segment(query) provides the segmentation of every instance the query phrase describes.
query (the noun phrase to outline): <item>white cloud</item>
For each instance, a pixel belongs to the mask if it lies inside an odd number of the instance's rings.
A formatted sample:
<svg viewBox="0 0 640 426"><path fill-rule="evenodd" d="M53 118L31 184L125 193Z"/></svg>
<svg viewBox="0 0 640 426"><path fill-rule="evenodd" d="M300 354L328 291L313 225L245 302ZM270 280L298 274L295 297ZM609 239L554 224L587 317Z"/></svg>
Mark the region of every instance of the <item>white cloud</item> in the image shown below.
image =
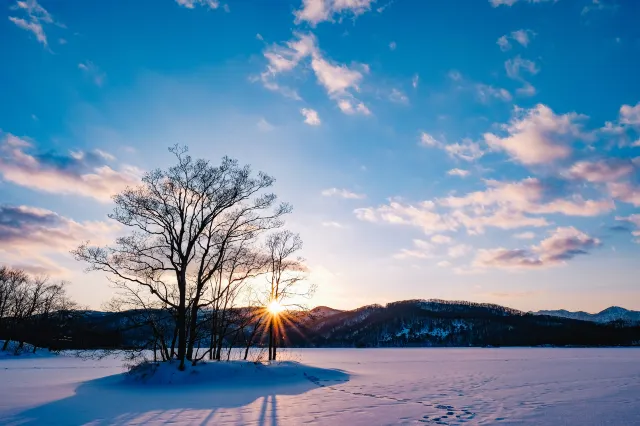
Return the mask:
<svg viewBox="0 0 640 426"><path fill-rule="evenodd" d="M611 158L597 161L580 161L575 163L568 171L564 173L565 176L574 179L578 179L596 183L611 182L616 181L633 173L636 168L632 161L624 159L615 159Z"/></svg>
<svg viewBox="0 0 640 426"><path fill-rule="evenodd" d="M534 96L537 92L537 91L533 85L528 82L524 81L523 86L517 89L516 90L516 94L523 96L529 97Z"/></svg>
<svg viewBox="0 0 640 426"><path fill-rule="evenodd" d="M511 43L510 43L508 38L506 35L502 35L504 36L499 37L496 43L500 48L503 51L507 51L511 49L512 47Z"/></svg>
<svg viewBox="0 0 640 426"><path fill-rule="evenodd" d="M97 67L92 61L87 61L78 64L78 68L84 72L97 86L101 87L104 83L106 76L106 74Z"/></svg>
<svg viewBox="0 0 640 426"><path fill-rule="evenodd" d="M48 46L47 36L44 30L43 24L54 25L64 28L64 25L55 21L50 13L45 9L35 0L25 0L21 1L17 1L15 5L11 7L11 10L19 11L26 16L22 18L11 16L8 19L20 28L30 32L34 34L37 40L45 46Z"/></svg>
<svg viewBox="0 0 640 426"><path fill-rule="evenodd" d="M465 138L461 142L457 143L449 144L444 147L445 151L452 157L466 161L471 162L476 160L480 158L484 155L484 151L481 149L479 144L469 139Z"/></svg>
<svg viewBox="0 0 640 426"><path fill-rule="evenodd" d="M89 240L98 245L106 244L115 237L120 227L117 223L108 223L100 221L89 221L79 222L45 209L27 206L14 206L0 205L0 252L4 252L3 261L38 273L51 274L57 274L66 272L59 265L59 259L52 259L49 255L62 256L69 256L69 251L77 247L81 242Z"/></svg>
<svg viewBox="0 0 640 426"><path fill-rule="evenodd" d="M343 229L344 227L343 225L338 222L334 221L324 221L323 223L322 221L322 226L325 227L340 229Z"/></svg>
<svg viewBox="0 0 640 426"><path fill-rule="evenodd" d="M502 88L496 88L492 86L484 84L476 84L475 88L477 97L482 103L486 103L493 98L501 100L507 102L512 100L512 96L506 89Z"/></svg>
<svg viewBox="0 0 640 426"><path fill-rule="evenodd" d="M362 208L354 210L356 217L361 220L371 222L384 222L399 225L415 226L421 228L425 234L433 234L438 232L453 231L457 229L458 225L454 219L446 217L435 211L435 203L427 201L414 205L401 203L397 201L392 201L387 205L383 205L376 208Z"/></svg>
<svg viewBox="0 0 640 426"><path fill-rule="evenodd" d="M613 4L606 3L606 0L592 0L590 4L585 6L584 7L581 12L583 16L591 12L596 11L610 10L615 11L618 6Z"/></svg>
<svg viewBox="0 0 640 426"><path fill-rule="evenodd" d="M468 170L458 169L460 168L455 168L448 171L447 174L451 176L466 177L470 175L470 173Z"/></svg>
<svg viewBox="0 0 640 426"><path fill-rule="evenodd" d="M485 181L488 187L486 191L478 191L469 193L463 196L451 196L437 200L438 204L455 209L470 207L485 214L488 207L494 207L514 213L529 214L561 214L569 216L594 216L609 212L615 208L611 200L606 199L600 200L585 200L580 196L569 196L548 200L545 191L545 186L536 178L529 178L516 182L501 182L493 180Z"/></svg>
<svg viewBox="0 0 640 426"><path fill-rule="evenodd" d="M311 25L314 26L321 22L328 21L333 21L334 16L338 16L340 20L343 15L351 15L356 17L370 10L372 3L376 0L303 0L301 9L294 12L296 23L307 22Z"/></svg>
<svg viewBox="0 0 640 426"><path fill-rule="evenodd" d="M546 164L569 157L572 151L571 144L577 139L589 137L582 133L580 121L586 117L574 112L560 115L556 115L547 105L539 104L528 110L524 110L516 107L514 116L510 122L501 127L509 134L505 137L500 137L492 133L485 133L484 138L491 149L506 152L513 158L525 165Z"/></svg>
<svg viewBox="0 0 640 426"><path fill-rule="evenodd" d="M464 244L461 244L450 247L447 252L448 256L452 258L459 258L464 256L471 252L472 248L471 246Z"/></svg>
<svg viewBox="0 0 640 426"><path fill-rule="evenodd" d="M521 58L520 55L506 61L505 66L506 72L508 77L514 80L519 81L524 85L515 92L523 96L533 96L536 92L535 88L527 81L522 77L522 71L526 71L528 74L533 75L537 74L540 70L535 62Z"/></svg>
<svg viewBox="0 0 640 426"><path fill-rule="evenodd" d="M350 115L355 114L370 115L371 111L361 102L354 103L350 100L346 99L338 100L338 106L341 111L346 114Z"/></svg>
<svg viewBox="0 0 640 426"><path fill-rule="evenodd" d="M453 158L470 162L474 161L480 158L484 155L484 151L481 149L479 144L469 139L464 139L458 143L446 144L443 142L436 139L430 134L426 132L421 132L419 141L419 145L425 147L431 147L444 150L447 154Z"/></svg>
<svg viewBox="0 0 640 426"><path fill-rule="evenodd" d="M414 239L413 242L414 249L403 249L392 257L399 259L416 258L423 259L427 259L435 257L433 251L434 247L433 244L423 240L418 239Z"/></svg>
<svg viewBox="0 0 640 426"><path fill-rule="evenodd" d="M109 201L112 195L119 192L127 187L138 183L142 172L135 167L122 165L117 171L104 163L105 158L102 152L72 152L67 155L52 153L31 154L27 151L32 147L31 143L10 134L6 134L0 146L0 172L5 180L26 187L51 193L68 194L76 194L97 199L101 201Z"/></svg>
<svg viewBox="0 0 640 426"><path fill-rule="evenodd" d="M419 144L426 147L443 147L444 143L441 142L436 139L430 134L425 132L421 132Z"/></svg>
<svg viewBox="0 0 640 426"><path fill-rule="evenodd" d="M37 22L29 21L29 22L21 18L9 17L9 20L14 23L18 27L31 32L35 35L38 41L46 46L47 44L47 40L46 35L40 23L36 21Z"/></svg>
<svg viewBox="0 0 640 426"><path fill-rule="evenodd" d="M275 126L270 123L264 118L260 118L257 123L257 126L260 131L265 132L269 132L275 129Z"/></svg>
<svg viewBox="0 0 640 426"><path fill-rule="evenodd" d="M503 248L479 250L473 264L475 267L507 269L526 269L547 267L562 264L578 255L588 254L593 249L601 245L600 241L573 227L558 227L551 236L541 241L539 245L526 249L509 249Z"/></svg>
<svg viewBox="0 0 640 426"><path fill-rule="evenodd" d="M520 29L512 32L508 35L503 35L496 41L502 51L509 51L512 47L510 40L514 40L515 41L524 47L527 47L533 37L537 34L531 30L525 29Z"/></svg>
<svg viewBox="0 0 640 426"><path fill-rule="evenodd" d="M326 91L328 96L336 102L341 110L348 115L358 113L366 115L370 114L369 109L360 101L355 98L354 94L360 91L359 85L363 78L363 72L368 73L368 66L361 64L359 68L363 71L343 65L334 63L323 56L317 44L317 40L313 34L294 33L294 38L283 45L274 45L267 48L263 54L268 61L267 68L256 80L261 81L265 88L282 93L287 96L298 100L302 99L295 90L281 85L276 81L279 75L293 71L304 61L308 61L318 82Z"/></svg>
<svg viewBox="0 0 640 426"><path fill-rule="evenodd" d="M393 88L389 96L389 100L395 103L407 104L409 101L408 97L402 92L400 90Z"/></svg>
<svg viewBox="0 0 640 426"><path fill-rule="evenodd" d="M518 54L515 58L507 60L505 63L505 68L508 76L513 79L521 79L521 71L523 70L527 72L532 75L536 74L540 71L536 63L530 60L521 58Z"/></svg>
<svg viewBox="0 0 640 426"><path fill-rule="evenodd" d="M626 182L620 183L608 183L608 189L611 196L616 199L626 203L631 204L637 207L640 206L640 186L635 186L630 183Z"/></svg>
<svg viewBox="0 0 640 426"><path fill-rule="evenodd" d="M357 218L364 221L416 227L428 235L432 235L431 244L451 244L451 238L439 233L456 231L462 228L472 235L484 233L487 227L508 230L522 228L545 227L551 224L545 216L554 214L558 215L584 217L601 215L611 211L616 207L611 199L587 200L580 195L568 195L551 197L546 188L538 179L529 178L515 182L501 182L487 179L487 190L471 192L461 196L452 195L444 198L409 204L396 199L384 205L353 210ZM450 249L448 254L452 257L459 257L467 254L470 248L462 244ZM509 252L504 255L519 261L529 261L532 257L529 251L522 256ZM531 231L513 235L519 239L530 239L536 237ZM406 258L412 254L405 251L400 254ZM549 252L548 242L541 246ZM502 254L495 251L493 255ZM419 253L425 256L424 250Z"/></svg>
<svg viewBox="0 0 640 426"><path fill-rule="evenodd" d="M98 244L103 244L108 241L104 234L111 234L120 228L117 223L110 224L99 221L78 222L46 209L26 206L13 206L1 205L0 210L0 246L29 251L38 249L65 252L75 247L83 241L92 240Z"/></svg>
<svg viewBox="0 0 640 426"><path fill-rule="evenodd" d="M635 126L640 126L640 101L635 106L627 105L623 105L620 109L620 122L623 124Z"/></svg>
<svg viewBox="0 0 640 426"><path fill-rule="evenodd" d="M540 3L553 1L554 2L555 2L559 0L489 0L489 3L494 7L503 6L501 5L508 6L512 6L520 1L528 3Z"/></svg>
<svg viewBox="0 0 640 426"><path fill-rule="evenodd" d="M522 233L521 233L513 235L514 238L519 239L533 239L535 238L535 234L532 232L524 232Z"/></svg>
<svg viewBox="0 0 640 426"><path fill-rule="evenodd" d="M320 84L325 87L329 95L342 95L349 89L359 90L358 85L362 79L362 75L359 71L350 69L344 65L336 65L332 64L320 56L316 55L312 60L311 65Z"/></svg>
<svg viewBox="0 0 640 426"><path fill-rule="evenodd" d="M113 155L105 151L99 149L95 149L94 152L96 154L100 156L104 159L108 161L115 161L116 159L117 158Z"/></svg>
<svg viewBox="0 0 640 426"><path fill-rule="evenodd" d="M335 188L324 189L321 193L323 196L332 197L332 196L346 199L362 199L366 198L366 195L349 191L350 190Z"/></svg>
<svg viewBox="0 0 640 426"><path fill-rule="evenodd" d="M184 7L189 9L193 9L197 6L202 6L207 7L210 9L216 9L220 7L220 2L217 0L175 0L177 4Z"/></svg>
<svg viewBox="0 0 640 426"><path fill-rule="evenodd" d="M300 111L302 115L303 115L305 119L304 122L309 125L314 126L318 126L322 123L318 115L317 111L307 108L302 108Z"/></svg>
<svg viewBox="0 0 640 426"><path fill-rule="evenodd" d="M442 235L435 235L431 237L431 242L435 243L436 244L449 244L453 241L451 237L450 236Z"/></svg>
<svg viewBox="0 0 640 426"><path fill-rule="evenodd" d="M418 87L419 83L419 75L417 74L415 74L412 79L412 85L415 90Z"/></svg>
<svg viewBox="0 0 640 426"><path fill-rule="evenodd" d="M533 38L536 34L536 33L532 31L527 29L528 30L520 29L522 30L518 30L511 33L511 37L520 44L525 47L527 47L530 42L532 36Z"/></svg>

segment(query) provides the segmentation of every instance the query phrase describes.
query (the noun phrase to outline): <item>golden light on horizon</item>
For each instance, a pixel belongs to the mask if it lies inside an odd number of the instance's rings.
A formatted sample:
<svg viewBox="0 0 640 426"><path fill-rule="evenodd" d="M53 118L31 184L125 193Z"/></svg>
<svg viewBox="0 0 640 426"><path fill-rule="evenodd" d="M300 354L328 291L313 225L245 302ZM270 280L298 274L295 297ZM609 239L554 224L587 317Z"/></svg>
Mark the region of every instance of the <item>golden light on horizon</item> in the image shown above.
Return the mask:
<svg viewBox="0 0 640 426"><path fill-rule="evenodd" d="M267 307L267 309L271 315L276 316L278 316L284 309L284 307L276 300L272 300Z"/></svg>

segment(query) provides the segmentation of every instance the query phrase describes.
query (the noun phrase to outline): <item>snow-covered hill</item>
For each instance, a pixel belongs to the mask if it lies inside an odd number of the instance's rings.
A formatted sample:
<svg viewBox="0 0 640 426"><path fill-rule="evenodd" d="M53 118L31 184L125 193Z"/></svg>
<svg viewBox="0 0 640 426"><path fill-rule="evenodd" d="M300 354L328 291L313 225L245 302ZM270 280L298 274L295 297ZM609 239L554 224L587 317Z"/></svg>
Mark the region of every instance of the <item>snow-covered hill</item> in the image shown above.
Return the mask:
<svg viewBox="0 0 640 426"><path fill-rule="evenodd" d="M598 313L593 314L582 311L573 312L565 310L542 310L533 313L536 315L545 315L573 319L601 323L605 323L613 321L622 321L630 323L640 323L640 312L628 310L617 306L612 306Z"/></svg>

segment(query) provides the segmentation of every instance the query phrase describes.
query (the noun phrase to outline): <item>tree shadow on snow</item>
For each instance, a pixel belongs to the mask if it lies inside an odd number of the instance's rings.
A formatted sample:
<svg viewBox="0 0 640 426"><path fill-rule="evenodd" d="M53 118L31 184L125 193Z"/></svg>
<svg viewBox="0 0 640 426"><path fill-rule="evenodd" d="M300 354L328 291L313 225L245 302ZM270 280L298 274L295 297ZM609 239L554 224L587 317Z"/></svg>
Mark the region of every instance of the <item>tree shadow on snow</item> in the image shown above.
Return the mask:
<svg viewBox="0 0 640 426"><path fill-rule="evenodd" d="M133 382L125 373L80 383L73 396L47 403L24 411L8 418L0 418L0 423L8 425L121 425L159 423L182 423L202 425L219 423L222 419L215 415L219 409L240 408L261 399L258 418L249 411L233 413L240 416L249 414L251 418L224 418L228 422L256 422L262 426L274 426L278 424L277 397L287 395L299 395L327 384L334 384L349 381L349 374L340 370L323 369L289 362L287 374L261 376L256 380L247 380L246 375L237 380L222 373L220 380L213 380L209 383L200 381L195 384L162 385Z"/></svg>

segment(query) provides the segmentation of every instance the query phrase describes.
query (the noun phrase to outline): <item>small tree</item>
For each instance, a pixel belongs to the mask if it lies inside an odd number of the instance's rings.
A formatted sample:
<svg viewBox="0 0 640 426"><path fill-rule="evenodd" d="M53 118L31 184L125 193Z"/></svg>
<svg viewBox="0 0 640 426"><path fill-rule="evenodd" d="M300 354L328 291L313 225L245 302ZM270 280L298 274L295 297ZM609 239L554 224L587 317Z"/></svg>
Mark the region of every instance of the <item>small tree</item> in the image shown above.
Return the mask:
<svg viewBox="0 0 640 426"><path fill-rule="evenodd" d="M291 321L287 314L293 309L297 311L306 310L305 306L300 303L301 298L309 298L315 293L315 286L306 284L307 272L304 261L301 257L295 257L296 253L302 248L302 241L299 235L285 230L270 235L266 241L268 287L267 285L267 310L269 315L268 328L269 360L276 360L278 346L283 334L286 322Z"/></svg>

